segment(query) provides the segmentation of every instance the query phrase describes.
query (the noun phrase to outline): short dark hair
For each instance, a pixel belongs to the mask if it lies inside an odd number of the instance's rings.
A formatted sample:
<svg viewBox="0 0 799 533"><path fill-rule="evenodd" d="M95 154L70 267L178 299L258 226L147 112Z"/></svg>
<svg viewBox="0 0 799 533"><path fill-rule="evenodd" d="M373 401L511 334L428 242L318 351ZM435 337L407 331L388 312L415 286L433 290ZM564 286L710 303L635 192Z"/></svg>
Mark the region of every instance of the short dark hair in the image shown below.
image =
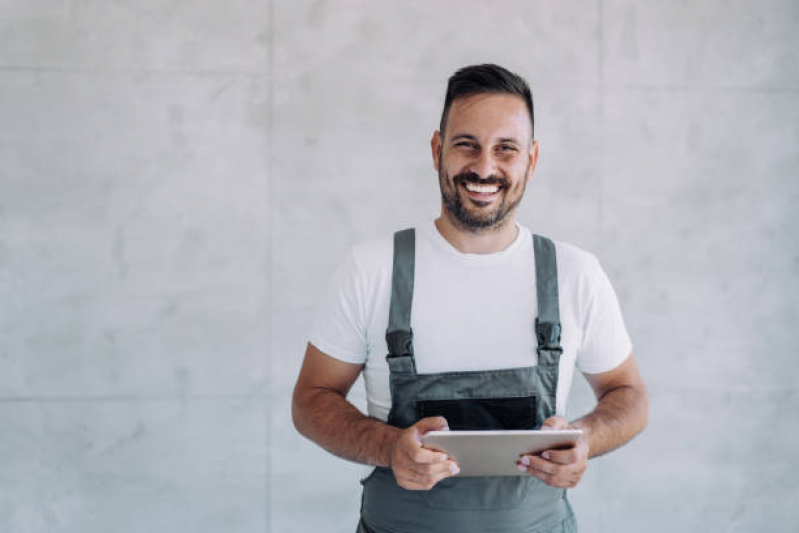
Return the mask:
<svg viewBox="0 0 799 533"><path fill-rule="evenodd" d="M521 97L528 109L531 125L531 139L534 138L534 111L531 91L526 81L520 76L511 72L500 66L493 64L481 64L462 68L457 71L449 78L439 129L443 136L447 123L449 110L453 102L459 98L463 98L479 94L509 94Z"/></svg>

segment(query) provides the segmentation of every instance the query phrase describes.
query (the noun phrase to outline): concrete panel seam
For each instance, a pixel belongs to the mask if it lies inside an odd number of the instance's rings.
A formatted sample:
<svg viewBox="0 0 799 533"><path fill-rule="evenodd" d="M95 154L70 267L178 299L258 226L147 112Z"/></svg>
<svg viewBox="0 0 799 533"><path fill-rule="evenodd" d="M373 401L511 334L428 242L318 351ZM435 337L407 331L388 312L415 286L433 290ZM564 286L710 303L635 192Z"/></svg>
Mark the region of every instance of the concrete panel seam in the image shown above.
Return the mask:
<svg viewBox="0 0 799 533"><path fill-rule="evenodd" d="M46 396L12 396L0 397L0 404L25 403L52 403L69 402L73 403L90 402L130 402L153 401L206 401L259 398L266 399L268 394L264 391L254 393L208 394L195 394L179 395L175 394L151 395L122 394L112 395L68 395Z"/></svg>
<svg viewBox="0 0 799 533"><path fill-rule="evenodd" d="M273 225L273 200L274 192L273 181L274 157L273 148L275 100L275 86L274 82L275 60L274 48L275 38L275 17L274 0L269 0L268 6L267 37L267 91L266 146L267 153L266 170L266 197L268 215L267 220L267 259L266 296L269 308L267 325L267 345L265 350L267 375L273 376L271 365L274 327L272 322L273 316L271 307L274 269L273 264ZM266 533L271 533L272 500L271 495L272 467L271 461L272 449L272 416L271 409L265 409L266 438L265 463L264 467L265 477L264 524ZM271 389L267 381L267 388Z"/></svg>
<svg viewBox="0 0 799 533"><path fill-rule="evenodd" d="M112 75L116 74L127 75L144 75L184 76L207 77L263 77L271 75L268 71L224 70L178 69L136 68L105 68L83 67L39 66L33 66L6 64L0 64L0 72L12 72L80 74L87 74Z"/></svg>

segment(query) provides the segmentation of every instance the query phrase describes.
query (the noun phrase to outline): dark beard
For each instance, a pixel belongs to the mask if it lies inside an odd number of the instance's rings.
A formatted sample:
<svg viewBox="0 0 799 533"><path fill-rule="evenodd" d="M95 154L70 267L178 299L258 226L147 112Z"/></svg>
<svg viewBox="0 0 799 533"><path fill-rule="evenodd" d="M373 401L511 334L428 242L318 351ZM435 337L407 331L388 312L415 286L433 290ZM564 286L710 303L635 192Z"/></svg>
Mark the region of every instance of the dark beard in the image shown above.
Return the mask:
<svg viewBox="0 0 799 533"><path fill-rule="evenodd" d="M510 184L507 179L495 176L490 176L483 180L475 173L462 173L457 175L452 179L453 189L449 191L445 190L446 177L440 171L439 176L442 200L446 210L461 228L477 233L501 227L503 221L519 204L523 196L526 186L526 180L522 182L522 190L520 195L515 199L508 200ZM467 209L461 199L459 192L460 186L469 182L484 185L500 185L500 193L503 197L498 207L487 216L476 216Z"/></svg>

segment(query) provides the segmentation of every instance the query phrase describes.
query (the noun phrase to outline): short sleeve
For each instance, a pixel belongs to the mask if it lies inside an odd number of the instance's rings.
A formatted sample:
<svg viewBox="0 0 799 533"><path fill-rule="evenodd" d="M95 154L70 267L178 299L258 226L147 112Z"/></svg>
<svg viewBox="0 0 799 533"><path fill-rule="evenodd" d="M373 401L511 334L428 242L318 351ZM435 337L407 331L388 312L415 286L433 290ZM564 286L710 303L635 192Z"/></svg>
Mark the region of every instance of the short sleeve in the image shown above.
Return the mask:
<svg viewBox="0 0 799 533"><path fill-rule="evenodd" d="M366 329L364 307L364 280L353 253L350 253L347 259L339 267L315 312L309 341L323 353L345 362L360 364L366 362L367 352Z"/></svg>
<svg viewBox="0 0 799 533"><path fill-rule="evenodd" d="M588 278L588 294L583 315L583 331L582 342L577 352L576 364L583 373L600 373L614 369L626 359L632 350L632 345L623 318L617 296L606 274L597 260L593 258L591 271Z"/></svg>

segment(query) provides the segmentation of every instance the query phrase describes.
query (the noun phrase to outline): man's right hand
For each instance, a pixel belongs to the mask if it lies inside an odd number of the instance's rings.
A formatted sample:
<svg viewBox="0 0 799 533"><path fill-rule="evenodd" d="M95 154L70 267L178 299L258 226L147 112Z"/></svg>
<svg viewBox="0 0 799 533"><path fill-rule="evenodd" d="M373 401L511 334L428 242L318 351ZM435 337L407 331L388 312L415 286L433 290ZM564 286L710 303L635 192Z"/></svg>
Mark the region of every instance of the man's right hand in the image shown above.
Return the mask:
<svg viewBox="0 0 799 533"><path fill-rule="evenodd" d="M459 473L459 468L456 462L448 458L447 454L422 447L422 436L429 431L448 429L447 421L442 417L423 418L413 425L399 433L391 451L390 460L390 465L399 486L409 490L429 490L442 479L453 476Z"/></svg>

